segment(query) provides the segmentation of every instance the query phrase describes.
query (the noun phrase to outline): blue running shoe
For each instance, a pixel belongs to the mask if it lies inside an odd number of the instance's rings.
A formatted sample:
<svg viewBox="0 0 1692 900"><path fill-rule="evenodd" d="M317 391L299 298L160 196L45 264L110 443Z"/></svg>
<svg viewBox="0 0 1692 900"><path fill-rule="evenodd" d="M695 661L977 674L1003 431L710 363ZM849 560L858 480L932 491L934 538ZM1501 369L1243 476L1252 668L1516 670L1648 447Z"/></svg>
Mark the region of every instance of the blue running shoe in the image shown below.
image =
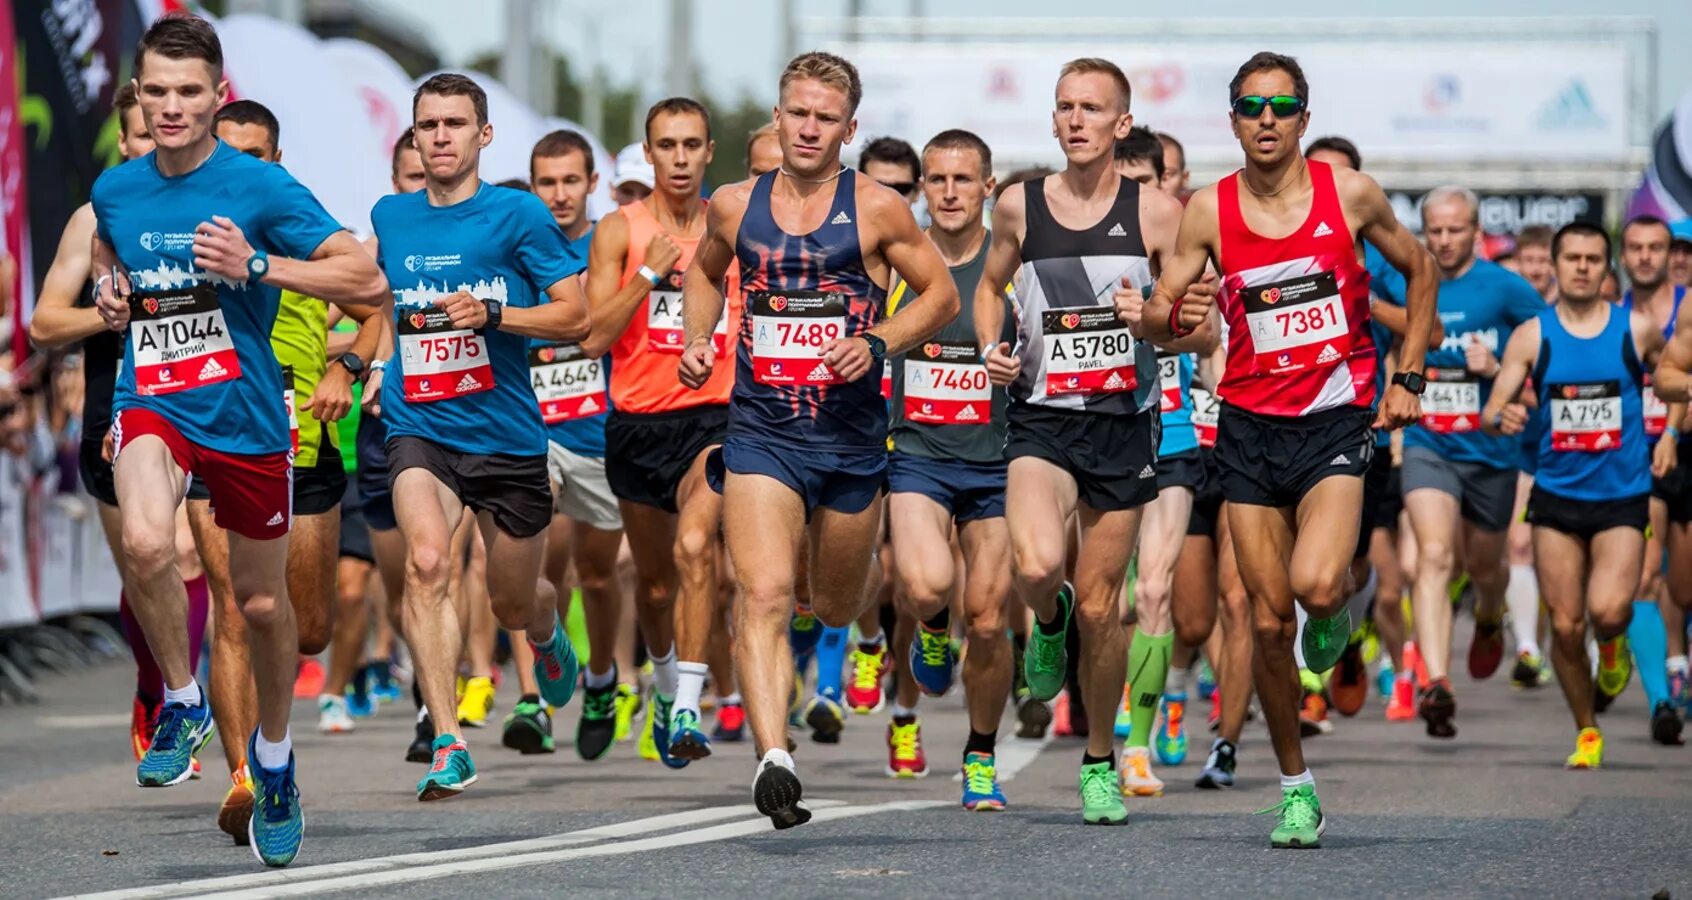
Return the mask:
<svg viewBox="0 0 1692 900"><path fill-rule="evenodd" d="M1215 692L1216 686L1215 674L1208 660L1201 659L1197 676L1197 690L1200 698L1207 701L1211 699Z"/></svg>
<svg viewBox="0 0 1692 900"><path fill-rule="evenodd" d="M938 697L944 695L953 684L955 663L951 642L947 633L931 631L926 625L919 624L909 650L909 663L914 680L925 694Z"/></svg>
<svg viewBox="0 0 1692 900"><path fill-rule="evenodd" d="M803 659L813 653L821 639L824 627L813 612L796 610L789 624L788 632L793 655L797 659Z"/></svg>
<svg viewBox="0 0 1692 900"><path fill-rule="evenodd" d="M391 661L387 659L378 659L371 662L366 669L371 692L379 702L388 703L400 700L403 696L403 692L393 674Z"/></svg>
<svg viewBox="0 0 1692 900"><path fill-rule="evenodd" d="M839 743L845 720L845 713L837 695L824 691L813 696L804 709L804 721L813 729L812 740L818 743L831 744Z"/></svg>
<svg viewBox="0 0 1692 900"><path fill-rule="evenodd" d="M682 709L673 711L669 730L670 742L668 758L688 761L706 758L711 755L711 740L700 727L699 716L693 710Z"/></svg>
<svg viewBox="0 0 1692 900"><path fill-rule="evenodd" d="M962 773L964 785L961 805L968 811L1003 811L1006 806L1006 800L996 776L996 762L994 754L971 752L965 754Z"/></svg>
<svg viewBox="0 0 1692 900"><path fill-rule="evenodd" d="M177 702L164 702L157 715L157 725L151 744L139 762L137 770L137 784L144 787L159 787L176 785L191 778L193 774L193 758L212 737L215 729L209 706L203 701L193 707Z"/></svg>
<svg viewBox="0 0 1692 900"><path fill-rule="evenodd" d="M674 698L664 698L654 690L652 703L653 739L661 762L666 766L673 769L685 768L693 757L679 757L671 754L671 730ZM690 723L697 732L697 718ZM706 742L708 748L708 738Z"/></svg>
<svg viewBox="0 0 1692 900"><path fill-rule="evenodd" d="M579 662L572 643L565 635L561 622L555 617L550 649L543 649L531 640L530 645L535 654L534 671L542 699L555 709L565 707L575 692L579 674Z"/></svg>
<svg viewBox="0 0 1692 900"><path fill-rule="evenodd" d="M1162 716L1154 728L1154 747L1160 764L1168 766L1180 765L1186 759L1188 748L1188 739L1184 723L1184 709L1187 695L1183 692L1176 694L1165 694L1162 699Z"/></svg>
<svg viewBox="0 0 1692 900"><path fill-rule="evenodd" d="M303 841L304 823L295 776L295 759L291 752L287 765L279 770L268 770L259 765L255 746L257 733L256 728L247 747L247 758L253 762L249 767L254 795L252 812L248 821L247 836L254 855L263 864L270 867L281 867L290 864L296 857Z"/></svg>
<svg viewBox="0 0 1692 900"><path fill-rule="evenodd" d="M457 796L479 779L465 742L449 734L436 736L432 745L432 761L429 771L418 783L417 789L419 801L430 801Z"/></svg>
<svg viewBox="0 0 1692 900"><path fill-rule="evenodd" d="M348 714L355 719L371 718L374 714L376 699L370 690L371 676L368 668L361 667L355 671L345 691Z"/></svg>
<svg viewBox="0 0 1692 900"><path fill-rule="evenodd" d="M1392 697L1396 673L1390 664L1383 662L1377 673L1376 677L1378 694L1384 701Z"/></svg>

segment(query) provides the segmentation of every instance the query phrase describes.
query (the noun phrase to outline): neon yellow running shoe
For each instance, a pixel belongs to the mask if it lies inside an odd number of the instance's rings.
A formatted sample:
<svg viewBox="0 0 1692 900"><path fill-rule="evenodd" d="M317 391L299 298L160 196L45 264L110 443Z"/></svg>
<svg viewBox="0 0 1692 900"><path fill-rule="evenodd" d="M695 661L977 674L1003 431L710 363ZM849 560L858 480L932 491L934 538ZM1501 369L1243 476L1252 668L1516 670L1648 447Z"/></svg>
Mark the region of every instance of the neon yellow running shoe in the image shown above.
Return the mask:
<svg viewBox="0 0 1692 900"><path fill-rule="evenodd" d="M640 712L644 705L638 690L630 684L618 683L615 701L615 722L614 741L621 742L628 740L632 729L634 717Z"/></svg>
<svg viewBox="0 0 1692 900"><path fill-rule="evenodd" d="M1597 728L1585 728L1579 732L1575 751L1566 759L1565 769L1595 769L1601 767L1604 741L1601 734Z"/></svg>

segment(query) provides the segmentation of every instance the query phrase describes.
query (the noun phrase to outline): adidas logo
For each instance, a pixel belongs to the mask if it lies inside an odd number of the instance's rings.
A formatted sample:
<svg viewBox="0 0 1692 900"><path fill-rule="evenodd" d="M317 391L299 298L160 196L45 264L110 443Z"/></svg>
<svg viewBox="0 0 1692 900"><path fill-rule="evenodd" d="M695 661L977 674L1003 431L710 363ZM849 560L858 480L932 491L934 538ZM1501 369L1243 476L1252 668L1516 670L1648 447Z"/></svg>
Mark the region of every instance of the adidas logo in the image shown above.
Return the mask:
<svg viewBox="0 0 1692 900"><path fill-rule="evenodd" d="M600 408L593 397L587 397L579 408L579 412L584 414L597 412Z"/></svg>
<svg viewBox="0 0 1692 900"><path fill-rule="evenodd" d="M956 416L959 421L978 421L980 417L973 405L965 405Z"/></svg>
<svg viewBox="0 0 1692 900"><path fill-rule="evenodd" d="M1534 125L1541 130L1556 131L1585 131L1601 129L1606 125L1606 119L1595 109L1596 105L1583 81L1576 79L1570 81L1557 95L1544 103L1535 114Z"/></svg>
<svg viewBox="0 0 1692 900"><path fill-rule="evenodd" d="M1331 235L1334 231L1322 220L1314 230L1312 236L1317 238Z"/></svg>
<svg viewBox="0 0 1692 900"><path fill-rule="evenodd" d="M208 359L198 375L201 380L209 379L227 374L227 370L217 362L216 358Z"/></svg>
<svg viewBox="0 0 1692 900"><path fill-rule="evenodd" d="M1107 236L1114 237L1126 237L1127 233L1120 223L1115 223L1107 233Z"/></svg>
<svg viewBox="0 0 1692 900"><path fill-rule="evenodd" d="M1340 360L1340 355L1330 344L1325 346L1317 358L1317 362L1320 364L1332 363Z"/></svg>
<svg viewBox="0 0 1692 900"><path fill-rule="evenodd" d="M1343 466L1350 465L1351 461L1347 455L1342 453L1334 458L1330 463L1330 466Z"/></svg>
<svg viewBox="0 0 1692 900"><path fill-rule="evenodd" d="M1141 479L1147 479L1154 478L1156 474L1154 467L1150 465L1146 465L1140 472L1138 476Z"/></svg>
<svg viewBox="0 0 1692 900"><path fill-rule="evenodd" d="M853 219L843 210L836 214L836 216L831 219L830 224L837 225L841 225L852 224Z"/></svg>
<svg viewBox="0 0 1692 900"><path fill-rule="evenodd" d="M477 389L481 387L480 383L471 373L466 373L457 385L457 390L461 392Z"/></svg>
<svg viewBox="0 0 1692 900"><path fill-rule="evenodd" d="M1111 389L1120 389L1125 387L1125 383L1118 372L1112 372L1109 378L1104 382L1103 387L1108 390Z"/></svg>
<svg viewBox="0 0 1692 900"><path fill-rule="evenodd" d="M277 512L266 522L266 527L272 527L280 525L283 523L283 517L281 513Z"/></svg>
<svg viewBox="0 0 1692 900"><path fill-rule="evenodd" d="M832 381L834 376L825 364L819 363L819 365L812 370L807 377L808 381L819 382Z"/></svg>

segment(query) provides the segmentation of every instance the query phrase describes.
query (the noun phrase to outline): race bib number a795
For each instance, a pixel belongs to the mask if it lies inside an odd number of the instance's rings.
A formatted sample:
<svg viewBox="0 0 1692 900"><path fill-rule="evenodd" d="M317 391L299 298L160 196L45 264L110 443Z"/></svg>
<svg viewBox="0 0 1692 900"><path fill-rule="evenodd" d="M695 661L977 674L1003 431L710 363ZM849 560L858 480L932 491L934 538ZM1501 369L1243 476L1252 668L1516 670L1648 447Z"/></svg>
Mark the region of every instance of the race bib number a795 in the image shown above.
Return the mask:
<svg viewBox="0 0 1692 900"><path fill-rule="evenodd" d="M1547 385L1550 404L1552 450L1562 452L1616 450L1621 444L1621 395L1619 382L1614 381L1593 383L1562 383Z"/></svg>

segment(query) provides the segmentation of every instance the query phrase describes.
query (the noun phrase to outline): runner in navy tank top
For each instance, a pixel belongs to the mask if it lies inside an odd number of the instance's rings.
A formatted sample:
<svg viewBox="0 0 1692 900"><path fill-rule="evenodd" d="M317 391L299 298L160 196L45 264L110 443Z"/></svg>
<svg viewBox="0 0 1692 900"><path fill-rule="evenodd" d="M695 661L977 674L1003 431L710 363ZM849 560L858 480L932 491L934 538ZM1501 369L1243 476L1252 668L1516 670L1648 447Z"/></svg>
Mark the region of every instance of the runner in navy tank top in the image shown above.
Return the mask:
<svg viewBox="0 0 1692 900"><path fill-rule="evenodd" d="M1178 248L1140 318L1139 335L1157 341L1208 322L1210 302L1185 295L1212 260L1220 272L1226 367L1217 391L1222 403L1215 452L1241 579L1254 606L1258 660L1257 689L1283 776L1279 824L1271 834L1272 847L1317 847L1325 824L1300 742L1294 657L1295 601L1310 614L1301 643L1308 668L1324 672L1340 658L1352 627L1344 602L1355 589L1348 572L1360 525L1363 479L1376 446L1371 424L1397 429L1420 418L1421 371L1436 310L1437 272L1425 248L1399 223L1379 186L1367 175L1303 160L1297 143L1308 124L1309 86L1296 59L1264 51L1243 64L1230 84L1231 121L1247 160L1244 170L1196 193L1185 209ZM1406 276L1409 323L1396 373L1377 413L1372 411L1376 362L1369 315L1368 277L1359 260L1364 239Z"/></svg>
<svg viewBox="0 0 1692 900"><path fill-rule="evenodd" d="M1692 446L1682 438L1682 428L1665 424L1665 435L1672 435L1679 447L1679 475L1682 489L1669 499L1667 539L1668 554L1667 589L1672 605L1679 611L1692 610ZM1676 310L1668 345L1653 376L1653 393L1660 401L1688 400L1688 372L1692 372L1692 302L1682 301ZM1684 660L1684 645L1675 648L1678 659L1671 658L1670 681L1674 684L1673 695L1683 696L1687 690L1685 669L1673 665Z"/></svg>
<svg viewBox="0 0 1692 900"><path fill-rule="evenodd" d="M1538 464L1528 510L1541 597L1551 613L1553 633L1552 661L1579 731L1575 750L1565 762L1570 769L1601 766L1605 742L1596 726L1596 696L1617 694L1625 684L1630 624L1637 613L1632 600L1642 570L1652 475L1664 475L1676 462L1676 436L1665 434L1652 456L1647 451L1641 393L1647 364L1660 353L1665 343L1661 329L1646 313L1599 298L1612 251L1608 235L1596 226L1576 222L1558 231L1552 249L1560 302L1513 331L1490 399L1482 414L1483 426L1492 434L1521 435L1529 421L1528 409L1514 399L1531 375L1546 427L1531 449ZM1595 683L1586 649L1587 619L1600 642L1601 663ZM1660 738L1679 739L1679 719L1663 717ZM1685 416L1683 395L1668 408L1671 417ZM1607 670L1620 667L1621 678L1607 678ZM1656 670L1649 676L1660 682L1666 675Z"/></svg>
<svg viewBox="0 0 1692 900"><path fill-rule="evenodd" d="M840 165L840 148L852 135L862 86L851 62L818 51L794 58L783 72L774 122L784 155L780 170L717 190L708 208L707 230L684 284L683 310L686 338L678 375L683 384L696 389L708 379L716 361L710 335L723 310L722 281L737 258L746 299L726 441L707 461L709 483L724 495L724 533L740 590L735 645L746 709L761 760L753 788L755 805L781 829L805 823L810 818L786 743L787 704L794 670L785 629L793 613L798 553L808 552L813 613L827 626L844 626L859 615L881 515L887 412L878 387L884 358L905 352L944 327L960 310L956 288L939 253L917 226L904 197ZM887 286L901 276L915 296L896 316L883 317Z"/></svg>

